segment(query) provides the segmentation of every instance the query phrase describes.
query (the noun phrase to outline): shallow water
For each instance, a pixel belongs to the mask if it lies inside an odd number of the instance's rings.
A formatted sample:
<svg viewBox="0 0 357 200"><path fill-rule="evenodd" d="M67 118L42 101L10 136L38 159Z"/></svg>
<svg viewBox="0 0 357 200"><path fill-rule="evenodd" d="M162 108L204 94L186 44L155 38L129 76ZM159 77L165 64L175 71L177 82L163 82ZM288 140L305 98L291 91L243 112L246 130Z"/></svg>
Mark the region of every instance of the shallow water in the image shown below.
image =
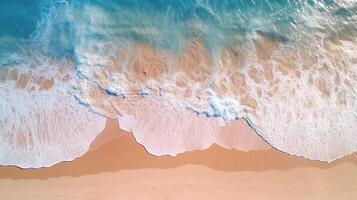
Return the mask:
<svg viewBox="0 0 357 200"><path fill-rule="evenodd" d="M5 153L0 156L0 163L29 167L47 166L63 160L69 160L84 153L95 135L104 127L105 117L132 120L126 127L142 138L141 143L149 149L156 149L151 141L157 141L158 147L166 146L160 143L178 140L184 142L173 149L161 149L156 155L168 154L173 155L189 150L206 148L218 139L218 131L200 131L190 134L190 130L207 128L198 118L206 117L213 121L209 126L216 123L223 126L241 118L247 120L256 133L272 146L282 151L314 160L333 161L357 150L357 40L357 5L353 0L331 1L291 1L287 0L223 1L206 0L184 1L142 1L136 0L108 1L64 1L17 1L0 3L0 82L1 103L0 108L0 149L7 153L12 148L18 156L10 156ZM48 114L57 109L65 113L84 112L69 122L52 123ZM147 133L152 127L165 127L162 130L173 130L171 136ZM149 120L148 107L159 110L161 120ZM44 148L58 152L55 160L49 160L42 152ZM72 146L81 145L80 149L66 151L66 158L62 157L60 146ZM185 125L185 130L165 125L174 124L176 119ZM44 135L49 138L46 144L33 142ZM22 137L31 142L20 143L10 142ZM147 104L139 99L143 97L159 103ZM37 160L20 158L30 152ZM73 130L74 138L63 139L63 130L71 136ZM30 129L39 124L46 124L45 128ZM186 120L197 118L192 124ZM194 135L199 133L208 135Z"/></svg>

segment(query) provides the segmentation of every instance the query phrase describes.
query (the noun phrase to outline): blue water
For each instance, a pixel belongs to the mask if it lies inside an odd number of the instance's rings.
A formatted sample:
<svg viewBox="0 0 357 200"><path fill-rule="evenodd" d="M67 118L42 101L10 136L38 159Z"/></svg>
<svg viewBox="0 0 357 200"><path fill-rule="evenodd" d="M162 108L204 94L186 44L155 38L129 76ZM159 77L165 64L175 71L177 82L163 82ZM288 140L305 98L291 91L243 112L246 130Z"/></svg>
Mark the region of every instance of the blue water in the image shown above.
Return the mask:
<svg viewBox="0 0 357 200"><path fill-rule="evenodd" d="M130 41L148 43L158 48L164 48L172 50L180 50L186 40L196 36L202 39L211 50L222 46L243 43L252 39L257 31L261 32L276 39L287 41L294 41L303 34L309 35L317 31L324 32L328 34L341 30L356 30L356 3L328 0L323 1L257 0L231 0L227 1L213 0L121 0L117 1L111 0L79 0L75 1L67 0L50 1L34 0L0 1L0 54L26 42L40 46L39 50L53 57L70 57L76 59L77 45L81 45L84 40L111 41L119 42ZM321 24L308 24L310 15L325 17L329 23Z"/></svg>

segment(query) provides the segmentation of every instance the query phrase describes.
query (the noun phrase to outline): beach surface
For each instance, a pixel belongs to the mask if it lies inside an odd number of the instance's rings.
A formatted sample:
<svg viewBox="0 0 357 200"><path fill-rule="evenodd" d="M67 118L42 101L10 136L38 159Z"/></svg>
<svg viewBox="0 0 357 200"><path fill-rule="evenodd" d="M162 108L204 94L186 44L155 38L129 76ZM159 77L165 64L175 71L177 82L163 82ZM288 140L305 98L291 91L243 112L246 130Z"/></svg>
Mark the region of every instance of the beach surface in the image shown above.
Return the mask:
<svg viewBox="0 0 357 200"><path fill-rule="evenodd" d="M342 159L329 164L321 162L308 160L283 153L273 149L245 152L234 150L227 150L215 144L206 150L187 152L174 157L166 156L157 157L149 154L142 146L137 143L131 134L120 130L117 121L108 120L105 130L101 133L91 145L90 150L83 156L71 162L63 162L49 168L23 170L15 167L0 167L0 199L106 199L218 199L357 199L357 192L355 188L357 184L357 156L353 154Z"/></svg>

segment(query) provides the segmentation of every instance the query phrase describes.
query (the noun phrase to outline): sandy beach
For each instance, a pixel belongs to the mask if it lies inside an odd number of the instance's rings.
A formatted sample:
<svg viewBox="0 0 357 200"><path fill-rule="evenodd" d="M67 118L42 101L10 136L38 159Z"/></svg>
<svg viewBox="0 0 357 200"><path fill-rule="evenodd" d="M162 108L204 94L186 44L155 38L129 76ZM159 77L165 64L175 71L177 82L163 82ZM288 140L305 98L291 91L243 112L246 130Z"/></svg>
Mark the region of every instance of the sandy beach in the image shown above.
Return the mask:
<svg viewBox="0 0 357 200"><path fill-rule="evenodd" d="M341 160L328 164L295 157L271 149L267 150L244 152L233 150L227 150L215 145L206 150L183 153L175 157L164 156L158 157L148 154L143 147L136 143L131 134L120 130L116 121L108 121L106 128L91 145L90 150L83 156L71 162L64 162L48 168L23 170L15 167L0 167L0 199L7 199L129 199L357 199L357 193L355 187L357 183L357 160L356 155L350 155Z"/></svg>
<svg viewBox="0 0 357 200"><path fill-rule="evenodd" d="M259 0L199 0L195 1L181 0L148 1L138 0L113 1L107 0L64 0L60 1L24 0L8 1L0 1L0 200L242 200L357 200L357 0L281 0L277 1Z"/></svg>

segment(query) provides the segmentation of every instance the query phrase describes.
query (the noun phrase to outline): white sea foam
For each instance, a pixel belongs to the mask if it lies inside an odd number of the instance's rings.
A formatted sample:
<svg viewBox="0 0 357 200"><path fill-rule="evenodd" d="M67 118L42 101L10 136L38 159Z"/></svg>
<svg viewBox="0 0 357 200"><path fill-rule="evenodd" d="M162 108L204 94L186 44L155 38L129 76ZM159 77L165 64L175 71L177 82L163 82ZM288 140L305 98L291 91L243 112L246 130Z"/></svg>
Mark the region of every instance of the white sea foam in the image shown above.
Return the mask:
<svg viewBox="0 0 357 200"><path fill-rule="evenodd" d="M216 119L220 125L226 125L236 119L246 118L257 132L261 136L274 147L290 154L302 156L309 159L327 161L332 161L357 150L356 83L356 46L355 41L334 40L330 38L317 37L309 47L292 46L284 44L275 44L260 35L251 46L246 46L245 61L242 65L233 63L233 69L225 65L226 61L215 61L213 67L215 73L211 73L208 79L198 82L193 81L186 75L177 70L173 64L167 66L171 72L163 75L159 78L147 80L141 83L136 82L130 69L131 59L130 55L123 60L118 60L115 66L111 65L110 59L105 58L99 62L107 65L99 65L95 68L84 66L79 69L89 69L85 72L86 80L102 89L108 89L114 94L120 94L128 97L134 94L148 95L169 103L177 109L183 111L187 110ZM160 128L148 129L142 126L130 126L126 124L125 129L133 131L139 141L153 153L158 155L167 154L174 155L178 152L201 147L189 147L179 142L175 145L166 139L171 138L162 133ZM176 82L182 78L186 78L187 85L183 87ZM224 82L228 92L222 93L219 88ZM156 134L154 141L148 142L148 137ZM172 134L182 135L179 130L171 130ZM169 143L172 148L161 148ZM85 63L96 63L89 57L85 57L91 61ZM233 82L240 77L239 85ZM174 60L168 52L168 60ZM153 113L161 113L160 109ZM219 56L211 59L221 59ZM161 140L155 140L161 135ZM115 71L118 67L122 71ZM201 128L208 126L202 124ZM131 48L130 52L136 51ZM152 121L153 126L157 125ZM148 118L159 120L158 118Z"/></svg>
<svg viewBox="0 0 357 200"><path fill-rule="evenodd" d="M354 28L356 15L350 15L348 23L334 16L335 8L321 6L329 12L321 12L313 6L307 6L295 13L297 15L287 30L279 28L277 32L286 35L274 40L263 33L274 34L267 24L274 26L279 24L265 19L263 14L255 17L248 13L255 20L240 21L238 27L249 29L243 44L234 41L243 35L225 35L223 24L204 22L197 19L177 25L164 16L164 25L158 26L146 17L157 17L157 13L141 14L132 18L131 10L113 8L114 12L108 12L103 8L92 5L72 6L66 4L64 8L54 9L40 24L35 40L41 41L47 53L60 57L73 50L77 69L78 80L71 82L64 81L69 77L72 81L76 74L74 70L65 73L68 77L63 76L63 64L32 54L26 57L10 57L11 63L0 63L10 66L34 80L42 75L46 80L54 79L55 84L48 89L43 90L40 85L31 82L22 87L17 86L13 79L0 82L1 103L0 108L0 164L27 167L49 166L63 160L70 160L84 153L93 139L103 129L105 118L100 115L112 118L118 118L122 129L132 131L138 142L144 145L148 151L156 155L171 155L196 149L204 149L215 143L227 148L246 150L267 148L259 137L223 130L244 117L262 138L274 147L287 153L315 160L332 161L357 150L357 76L356 37L345 28ZM222 17L229 27L236 25L239 14L227 12ZM341 1L342 7L355 6L351 1ZM210 41L209 36L224 43ZM53 35L60 36L58 41L53 41ZM73 85L73 90L68 94L68 87ZM87 110L86 106L90 107L96 114ZM210 42L217 45L207 47ZM25 63L33 63L34 68ZM144 44L137 44L142 39ZM176 31L165 31L171 28ZM67 24L70 28L66 33Z"/></svg>
<svg viewBox="0 0 357 200"><path fill-rule="evenodd" d="M270 97L265 89L261 97L256 99L258 107L255 114L251 113L249 115L253 125L261 136L273 146L285 152L315 160L332 161L357 151L357 76L357 64L356 60L357 50L355 42L341 41L341 43L334 44L329 41L325 41L325 46L316 45L315 54L317 62L312 64L308 69L303 69L302 63L306 57L299 57L295 66L301 72L299 78L294 77L293 73L278 76L279 81L276 92ZM272 60L270 63L274 69L274 74L278 75L279 71L277 70L276 61ZM252 90L257 95L257 90ZM286 51L283 47L280 51Z"/></svg>
<svg viewBox="0 0 357 200"><path fill-rule="evenodd" d="M73 66L67 66L71 64L52 60L41 60L40 55L33 57L27 57L27 62L25 63L11 65L9 69L23 75L29 79L22 82L19 88L19 83L20 77L16 80L3 80L0 85L0 128L0 165L14 165L24 168L32 168L47 167L62 161L69 161L84 154L88 149L91 142L104 128L106 119L105 118L91 112L83 106L79 105L72 95L68 93L70 78L74 76ZM45 90L39 88L41 84L37 82L39 76L54 80L54 85ZM38 62L31 62L37 59Z"/></svg>
<svg viewBox="0 0 357 200"><path fill-rule="evenodd" d="M169 155L174 156L180 153L195 150L202 150L206 149L215 143L225 148L231 149L231 148L243 151L269 149L270 147L255 134L242 119L224 127L220 126L218 122L215 118L197 115L187 110L182 111L178 111L171 105L157 98L146 97L135 100L126 99L125 101L131 101L137 108L130 114L125 114L117 118L121 129L132 132L137 142L143 145L149 153L159 156L164 155Z"/></svg>

